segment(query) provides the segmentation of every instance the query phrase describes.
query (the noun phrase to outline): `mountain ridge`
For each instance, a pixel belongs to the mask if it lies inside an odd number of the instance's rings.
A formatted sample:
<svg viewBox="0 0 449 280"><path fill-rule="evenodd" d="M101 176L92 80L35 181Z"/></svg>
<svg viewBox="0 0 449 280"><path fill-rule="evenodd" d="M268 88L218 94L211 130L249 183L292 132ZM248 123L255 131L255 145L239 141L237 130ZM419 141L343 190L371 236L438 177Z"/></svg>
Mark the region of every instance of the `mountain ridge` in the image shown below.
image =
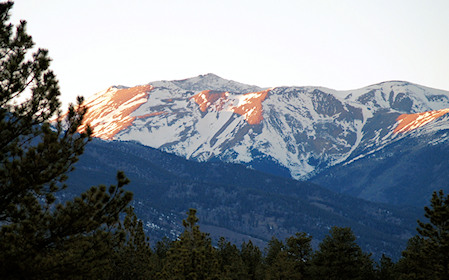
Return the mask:
<svg viewBox="0 0 449 280"><path fill-rule="evenodd" d="M338 91L321 87L287 87L261 88L223 79L212 73L182 80L153 82L147 85L127 89L109 88L105 93L95 96L105 97L100 102L105 109L94 107L86 117L94 129L94 136L106 139L133 141L187 158L199 161L221 161L238 163L266 172L302 180L310 179L335 166L343 166L370 156L395 143L418 134L418 138L427 139L440 128L430 125L445 116L449 110L449 92L402 81L388 81L354 90ZM87 97L85 105L98 105ZM127 94L132 97L125 101Z"/></svg>

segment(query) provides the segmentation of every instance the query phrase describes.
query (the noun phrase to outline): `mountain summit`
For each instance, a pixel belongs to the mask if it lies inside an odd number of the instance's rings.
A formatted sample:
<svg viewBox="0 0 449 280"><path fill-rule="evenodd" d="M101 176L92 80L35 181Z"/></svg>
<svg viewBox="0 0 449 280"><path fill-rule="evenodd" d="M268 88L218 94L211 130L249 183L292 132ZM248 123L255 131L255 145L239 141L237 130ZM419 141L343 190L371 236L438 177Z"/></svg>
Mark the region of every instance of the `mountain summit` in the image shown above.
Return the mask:
<svg viewBox="0 0 449 280"><path fill-rule="evenodd" d="M169 81L163 81L177 86L182 89L192 91L202 91L206 89L214 91L228 91L236 93L242 91L242 93L247 92L254 91L258 91L262 90L262 88L255 86L248 85L233 81L224 79L212 73L210 73L203 75L199 75L199 76L181 80ZM164 82L159 82L160 86Z"/></svg>
<svg viewBox="0 0 449 280"><path fill-rule="evenodd" d="M159 81L131 88L111 87L86 99L85 105L91 108L85 119L94 128L94 136L105 139L134 140L148 146L200 161L218 159L223 161L242 163L253 168L272 173L290 176L297 179L306 179L332 166L362 158L383 147L399 140L449 112L449 92L430 88L402 81L389 81L355 90L339 91L318 87L280 87L265 89L223 79L211 73L183 80L171 81Z"/></svg>

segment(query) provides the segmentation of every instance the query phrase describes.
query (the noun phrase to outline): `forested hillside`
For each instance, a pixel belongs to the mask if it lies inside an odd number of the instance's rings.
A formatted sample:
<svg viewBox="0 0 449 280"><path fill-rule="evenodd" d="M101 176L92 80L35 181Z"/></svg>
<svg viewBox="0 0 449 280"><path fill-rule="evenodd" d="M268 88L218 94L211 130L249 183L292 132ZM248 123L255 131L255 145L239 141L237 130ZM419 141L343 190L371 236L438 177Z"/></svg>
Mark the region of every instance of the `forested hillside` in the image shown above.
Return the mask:
<svg viewBox="0 0 449 280"><path fill-rule="evenodd" d="M364 250L371 252L378 258L384 253L397 259L406 245L406 240L414 234L416 219L422 217L421 209L410 207L399 207L375 203L332 192L317 185L274 176L249 169L244 166L219 162L195 162L132 142L108 141L92 139L67 182L72 187L63 194L78 195L92 184L111 183L115 170L123 170L131 181L128 188L134 193L134 206L139 217L153 240L160 240L164 235L174 239L183 230L180 226L185 212L190 208L196 208L202 225L210 234L215 243L221 235L238 244L251 238L259 247L264 247L273 235L283 239L298 232L306 232L314 237L313 245L317 245L333 226L350 227L359 238L358 242Z"/></svg>

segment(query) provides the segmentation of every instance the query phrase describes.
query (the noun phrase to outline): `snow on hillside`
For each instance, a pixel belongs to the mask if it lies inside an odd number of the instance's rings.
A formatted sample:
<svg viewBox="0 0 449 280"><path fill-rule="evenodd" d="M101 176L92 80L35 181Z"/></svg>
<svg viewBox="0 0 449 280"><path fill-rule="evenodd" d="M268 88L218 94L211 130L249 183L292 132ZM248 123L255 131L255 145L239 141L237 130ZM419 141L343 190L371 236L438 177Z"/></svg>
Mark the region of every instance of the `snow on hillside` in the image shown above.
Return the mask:
<svg viewBox="0 0 449 280"><path fill-rule="evenodd" d="M89 120L97 132L96 136L121 140L136 140L143 144L186 157L202 161L214 159L243 163L253 167L263 165L286 167L294 178L304 179L335 164L363 157L407 135L406 131L425 125L449 112L449 92L400 81L390 81L355 90L340 91L319 87L284 87L265 89L223 79L213 73L179 81L162 81L151 83L145 87L124 89L111 88L85 101L91 108Z"/></svg>

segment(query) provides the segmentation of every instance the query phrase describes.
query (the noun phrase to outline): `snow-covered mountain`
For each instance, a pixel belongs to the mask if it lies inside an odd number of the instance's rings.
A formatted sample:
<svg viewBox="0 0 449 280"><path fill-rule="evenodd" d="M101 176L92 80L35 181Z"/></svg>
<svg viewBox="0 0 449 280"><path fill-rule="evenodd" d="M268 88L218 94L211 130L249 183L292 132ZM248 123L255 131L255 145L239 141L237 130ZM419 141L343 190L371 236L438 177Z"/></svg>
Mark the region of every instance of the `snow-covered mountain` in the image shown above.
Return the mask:
<svg viewBox="0 0 449 280"><path fill-rule="evenodd" d="M347 164L364 158L406 137L416 137L422 134L429 135L449 124L441 121L438 127L430 126L437 119L449 112L449 92L430 88L402 81L390 81L355 90L340 91L319 87L285 87L261 88L223 79L213 73L179 81L159 81L132 88L112 87L87 99L85 104L91 108L85 119L94 129L94 136L105 139L134 140L151 147L200 161L218 160L241 163L256 169L284 175L288 174L297 179L307 179L333 166ZM447 134L440 141L447 141Z"/></svg>

